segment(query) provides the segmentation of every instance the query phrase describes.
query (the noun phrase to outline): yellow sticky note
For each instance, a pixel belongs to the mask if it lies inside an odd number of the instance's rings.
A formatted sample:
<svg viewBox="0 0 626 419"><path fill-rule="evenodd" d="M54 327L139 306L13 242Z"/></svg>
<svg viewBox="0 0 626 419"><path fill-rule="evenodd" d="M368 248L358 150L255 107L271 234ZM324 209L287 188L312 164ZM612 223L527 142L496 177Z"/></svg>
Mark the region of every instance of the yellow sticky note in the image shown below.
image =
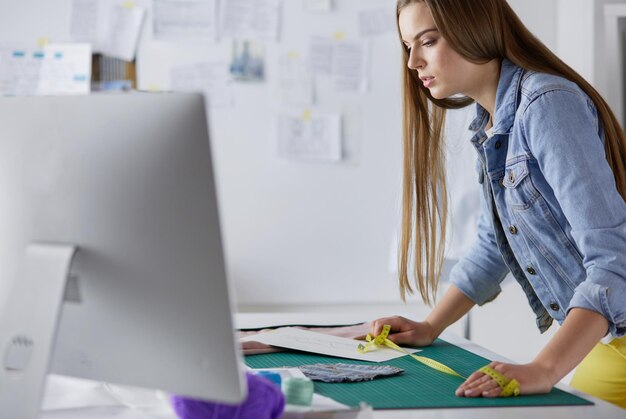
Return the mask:
<svg viewBox="0 0 626 419"><path fill-rule="evenodd" d="M134 1L125 1L125 2L121 4L121 7L128 9L132 9L136 6L135 5Z"/></svg>
<svg viewBox="0 0 626 419"><path fill-rule="evenodd" d="M299 55L297 51L290 51L287 53L287 57L290 59L296 59L300 56Z"/></svg>
<svg viewBox="0 0 626 419"><path fill-rule="evenodd" d="M312 117L312 113L311 110L307 109L305 110L304 110L302 114L301 119L306 122L310 121Z"/></svg>
<svg viewBox="0 0 626 419"><path fill-rule="evenodd" d="M338 31L333 34L333 39L337 41L341 41L345 39L345 33L341 31Z"/></svg>
<svg viewBox="0 0 626 419"><path fill-rule="evenodd" d="M50 39L47 37L39 37L37 40L37 47L39 48L43 48L49 44L50 44Z"/></svg>

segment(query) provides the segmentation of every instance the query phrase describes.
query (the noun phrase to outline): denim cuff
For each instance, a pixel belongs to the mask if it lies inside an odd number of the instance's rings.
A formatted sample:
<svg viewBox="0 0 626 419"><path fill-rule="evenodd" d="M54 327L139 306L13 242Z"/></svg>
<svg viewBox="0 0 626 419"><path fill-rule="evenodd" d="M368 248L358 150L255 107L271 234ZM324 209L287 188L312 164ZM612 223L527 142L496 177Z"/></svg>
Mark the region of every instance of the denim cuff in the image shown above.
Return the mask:
<svg viewBox="0 0 626 419"><path fill-rule="evenodd" d="M495 299L501 291L500 283L504 278L505 274L501 277L494 276L467 258L463 258L452 268L449 275L451 283L455 285L458 289L476 304L480 306Z"/></svg>
<svg viewBox="0 0 626 419"><path fill-rule="evenodd" d="M568 311L574 308L582 308L597 312L605 317L609 323L609 331L611 335L617 338L624 336L626 333L626 303L626 279L623 278L609 271L598 269L594 269L587 279L580 284L575 290L574 295L568 307Z"/></svg>

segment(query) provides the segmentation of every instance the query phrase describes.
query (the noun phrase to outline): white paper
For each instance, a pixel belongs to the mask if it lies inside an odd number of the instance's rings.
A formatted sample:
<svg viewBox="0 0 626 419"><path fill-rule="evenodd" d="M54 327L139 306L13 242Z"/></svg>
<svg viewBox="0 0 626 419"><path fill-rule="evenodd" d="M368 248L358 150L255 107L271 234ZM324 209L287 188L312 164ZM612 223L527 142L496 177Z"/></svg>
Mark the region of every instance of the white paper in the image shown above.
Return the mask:
<svg viewBox="0 0 626 419"><path fill-rule="evenodd" d="M291 105L295 105L303 107L310 106L314 103L314 90L313 77L306 64L300 57L293 53L289 53L283 55L280 59L280 75L279 82L280 96L284 104Z"/></svg>
<svg viewBox="0 0 626 419"><path fill-rule="evenodd" d="M340 40L335 40L319 37L312 37L309 49L309 63L311 70L315 75L331 77L336 90L342 92L366 92L368 88L368 79L367 74L369 62L369 57L367 44L363 42L352 42Z"/></svg>
<svg viewBox="0 0 626 419"><path fill-rule="evenodd" d="M361 36L375 36L396 31L396 18L393 9L389 8L381 8L379 9L364 10L359 12L358 19L359 29Z"/></svg>
<svg viewBox="0 0 626 419"><path fill-rule="evenodd" d="M90 90L91 68L91 47L87 44L50 44L42 49L25 49L5 47L0 48L0 95L11 96L19 96L65 94L88 94Z"/></svg>
<svg viewBox="0 0 626 419"><path fill-rule="evenodd" d="M339 114L313 113L305 112L301 114L285 113L277 115L276 128L279 156L288 159L296 159L329 161L336 162L342 159L342 143L341 118Z"/></svg>
<svg viewBox="0 0 626 419"><path fill-rule="evenodd" d="M104 21L105 25L103 30L99 36L98 44L98 50L103 54L113 57L120 58L126 61L132 61L134 60L143 21L146 12L144 8L134 6L130 7L123 6L119 4L112 4L105 14Z"/></svg>
<svg viewBox="0 0 626 419"><path fill-rule="evenodd" d="M99 0L73 0L72 2L70 31L72 40L76 42L85 42L94 45L97 43L98 35Z"/></svg>
<svg viewBox="0 0 626 419"><path fill-rule="evenodd" d="M318 12L327 13L332 10L332 0L305 0L304 3L305 10L312 12Z"/></svg>
<svg viewBox="0 0 626 419"><path fill-rule="evenodd" d="M40 70L43 62L43 52L29 49L24 49L5 47L0 47L0 95L7 96L25 96L37 94Z"/></svg>
<svg viewBox="0 0 626 419"><path fill-rule="evenodd" d="M171 89L177 91L198 91L204 93L209 106L213 108L226 107L232 106L234 101L230 83L232 79L230 75L227 63L219 62L204 62L178 66L172 68L170 75L171 78L170 83Z"/></svg>
<svg viewBox="0 0 626 419"><path fill-rule="evenodd" d="M145 8L135 6L122 0L73 0L72 5L70 30L72 39L77 42L86 42L92 44L93 53L100 53L127 61L134 60L143 22L146 12Z"/></svg>
<svg viewBox="0 0 626 419"><path fill-rule="evenodd" d="M45 57L41 66L38 84L38 94L44 95L67 94L89 94L90 90L92 57L90 44L49 44L44 49Z"/></svg>
<svg viewBox="0 0 626 419"><path fill-rule="evenodd" d="M406 355L406 353L387 348L377 348L376 350L362 354L357 351L358 344L364 342L351 339L290 327L286 327L267 332L246 337L241 339L242 342L249 341L253 341L275 346L344 358L375 362L382 362L401 357ZM415 353L420 351L412 348L403 348L409 353Z"/></svg>
<svg viewBox="0 0 626 419"><path fill-rule="evenodd" d="M279 41L280 17L280 0L228 0L220 3L221 11L221 35L225 37L266 41Z"/></svg>
<svg viewBox="0 0 626 419"><path fill-rule="evenodd" d="M215 42L217 38L217 4L216 0L154 0L153 13L153 36L155 40L178 41L208 41Z"/></svg>
<svg viewBox="0 0 626 419"><path fill-rule="evenodd" d="M361 42L348 42L342 41L336 43L334 51L333 70L335 89L341 92L358 92L363 93L367 91L368 87L367 68L368 70L368 58L366 45Z"/></svg>
<svg viewBox="0 0 626 419"><path fill-rule="evenodd" d="M333 69L334 45L334 41L327 38L317 37L313 37L310 42L309 51L309 65L313 73L319 75L332 75Z"/></svg>

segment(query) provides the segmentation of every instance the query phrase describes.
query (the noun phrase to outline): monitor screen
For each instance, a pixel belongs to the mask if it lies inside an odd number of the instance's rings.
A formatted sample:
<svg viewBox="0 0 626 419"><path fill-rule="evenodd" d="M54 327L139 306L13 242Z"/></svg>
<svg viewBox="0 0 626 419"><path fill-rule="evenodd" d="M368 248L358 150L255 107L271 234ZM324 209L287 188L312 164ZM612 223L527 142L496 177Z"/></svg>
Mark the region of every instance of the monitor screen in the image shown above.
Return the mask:
<svg viewBox="0 0 626 419"><path fill-rule="evenodd" d="M5 367L0 370L0 407L16 402L6 390L27 377L34 361L46 363L47 372L162 390L191 397L237 403L246 395L243 369L234 334L229 289L223 251L204 100L200 94L165 93L159 94L138 93L55 97L0 98L0 268L0 351L4 352ZM52 264L55 246L75 249L66 271ZM44 362L37 350L45 352L46 336L39 329L48 321L52 324L50 357ZM64 298L44 291L55 275L63 277ZM38 377L22 383L29 392L40 392ZM58 322L47 319L55 301L59 300Z"/></svg>

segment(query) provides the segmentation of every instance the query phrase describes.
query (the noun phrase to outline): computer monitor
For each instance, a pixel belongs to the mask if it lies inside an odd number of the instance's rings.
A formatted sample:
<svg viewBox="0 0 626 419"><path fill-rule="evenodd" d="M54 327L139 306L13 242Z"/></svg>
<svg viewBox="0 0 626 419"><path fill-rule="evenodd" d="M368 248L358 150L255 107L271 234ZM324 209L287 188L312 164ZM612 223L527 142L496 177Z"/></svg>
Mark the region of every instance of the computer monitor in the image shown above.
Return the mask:
<svg viewBox="0 0 626 419"><path fill-rule="evenodd" d="M0 293L6 296L0 307L0 409L2 417L30 419L38 416L44 377L47 372L161 390L190 397L236 403L246 395L244 372L233 329L229 288L226 273L204 102L201 94L137 93L81 96L0 98Z"/></svg>

